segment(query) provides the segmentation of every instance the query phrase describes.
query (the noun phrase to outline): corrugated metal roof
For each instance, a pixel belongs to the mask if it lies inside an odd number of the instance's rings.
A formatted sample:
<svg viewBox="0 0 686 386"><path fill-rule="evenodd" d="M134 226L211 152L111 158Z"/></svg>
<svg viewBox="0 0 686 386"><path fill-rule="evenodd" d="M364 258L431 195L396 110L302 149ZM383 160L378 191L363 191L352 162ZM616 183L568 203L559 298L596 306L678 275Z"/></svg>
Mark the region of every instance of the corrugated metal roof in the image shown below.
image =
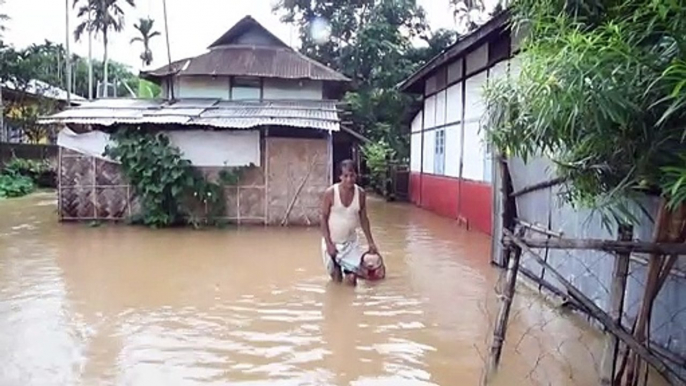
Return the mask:
<svg viewBox="0 0 686 386"><path fill-rule="evenodd" d="M172 124L205 126L241 129L272 125L337 131L341 128L335 101L223 101L216 99L185 99L174 102L132 99L104 99L88 103L76 108L69 109L39 120L39 124L83 124L109 126L117 124Z"/></svg>
<svg viewBox="0 0 686 386"><path fill-rule="evenodd" d="M351 80L338 72L316 61L301 54L284 43L258 22L248 15L237 23L209 47L210 51L198 56L177 61L154 70L142 71L141 76L148 79L158 79L172 75L180 75L250 76L289 79L307 79L327 81L347 82ZM256 36L247 38L251 34ZM259 35L261 39L254 39Z"/></svg>
<svg viewBox="0 0 686 386"><path fill-rule="evenodd" d="M1 84L0 87L3 87L13 91L22 92L56 100L65 101L67 100L67 91L58 87L53 86L40 80L34 79L28 82L25 88L22 88L16 85L11 81L7 81ZM72 102L80 102L85 101L87 99L71 92L70 98Z"/></svg>
<svg viewBox="0 0 686 386"><path fill-rule="evenodd" d="M172 74L181 76L185 75L244 76L269 77L287 79L305 79L346 82L351 79L289 48L258 46L222 46L196 57L173 63L171 67L165 66L158 69L141 73L147 77L159 78Z"/></svg>

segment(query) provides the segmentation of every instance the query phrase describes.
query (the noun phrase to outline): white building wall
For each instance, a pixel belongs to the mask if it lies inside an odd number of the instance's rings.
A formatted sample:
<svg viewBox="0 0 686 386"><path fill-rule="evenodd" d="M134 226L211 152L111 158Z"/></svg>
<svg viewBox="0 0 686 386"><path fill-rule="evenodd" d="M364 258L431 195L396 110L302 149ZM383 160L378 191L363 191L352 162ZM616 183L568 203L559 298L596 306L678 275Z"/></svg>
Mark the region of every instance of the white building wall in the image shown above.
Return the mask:
<svg viewBox="0 0 686 386"><path fill-rule="evenodd" d="M184 77L178 78L178 85L175 97L180 98L208 98L229 99L229 77L216 77L194 76L192 77Z"/></svg>
<svg viewBox="0 0 686 386"><path fill-rule="evenodd" d="M461 146L462 124L454 124L446 128L446 153L445 174L450 177L458 178L460 170L461 151Z"/></svg>
<svg viewBox="0 0 686 386"><path fill-rule="evenodd" d="M423 112L421 111L417 113L412 121L411 126L411 131L412 133L419 132L422 130L422 120Z"/></svg>
<svg viewBox="0 0 686 386"><path fill-rule="evenodd" d="M410 172L420 172L421 168L421 156L422 146L421 142L422 138L421 132L411 133L410 144L411 150L410 157Z"/></svg>
<svg viewBox="0 0 686 386"><path fill-rule="evenodd" d="M271 100L280 99L320 100L323 98L323 82L319 81L303 80L291 80L265 79L263 85L263 99Z"/></svg>
<svg viewBox="0 0 686 386"><path fill-rule="evenodd" d="M447 123L452 123L456 122L461 121L462 117L462 81L452 86L447 89Z"/></svg>
<svg viewBox="0 0 686 386"><path fill-rule="evenodd" d="M485 111L485 104L483 98L483 87L485 86L487 79L487 72L485 71L471 77L466 80L465 101L465 121L468 122L480 120Z"/></svg>
<svg viewBox="0 0 686 386"><path fill-rule="evenodd" d="M425 116L424 121L424 130L432 128L436 126L436 97L434 94L433 96L426 98L424 104L424 112Z"/></svg>
<svg viewBox="0 0 686 386"><path fill-rule="evenodd" d="M435 130L434 130L424 132L424 144L423 148L424 152L423 167L423 172L425 173L434 174L434 162L435 140Z"/></svg>
<svg viewBox="0 0 686 386"><path fill-rule="evenodd" d="M454 81L464 65L468 75L466 80L459 82L440 92L424 99L424 127L425 131L445 124L446 143L445 154L445 175L454 178L463 178L475 181L492 182L492 155L486 140L487 134L484 126L486 122L486 107L484 97L484 88L491 77L495 79L507 76L516 76L519 72L519 58L501 62L488 69L488 45L484 44L467 55L466 59L452 64L448 67ZM434 174L435 130L429 130L424 133L423 148L421 144L421 136L418 132L421 128L421 112L412 123L411 170L416 172L421 168L424 173ZM423 150L423 168L420 167ZM464 123L462 120L464 99ZM464 82L465 94L461 93ZM462 175L460 176L461 162L462 161Z"/></svg>
<svg viewBox="0 0 686 386"><path fill-rule="evenodd" d="M485 156L484 155L483 176L482 181L491 183L493 179L493 160L494 154L490 145L488 147L486 127L486 116L484 116L481 122L481 130L480 135ZM487 83L489 83L503 80L508 78L509 72L509 59L498 63L489 69Z"/></svg>
<svg viewBox="0 0 686 386"><path fill-rule="evenodd" d="M477 181L483 181L484 171L484 161L485 153L484 144L481 137L478 122L467 122L464 126L464 144L463 173L462 178Z"/></svg>
<svg viewBox="0 0 686 386"><path fill-rule="evenodd" d="M446 124L446 90L442 90L436 94L436 123L435 121L436 126L441 126Z"/></svg>
<svg viewBox="0 0 686 386"><path fill-rule="evenodd" d="M488 71L484 70L488 62L488 45L484 44L468 55L466 61L468 77L465 84L465 117L463 125L464 137L462 178L475 181L486 181L485 175L489 172L486 166L487 160L487 152L485 138L485 130L482 130L482 126L485 122L485 105L483 92L488 80Z"/></svg>

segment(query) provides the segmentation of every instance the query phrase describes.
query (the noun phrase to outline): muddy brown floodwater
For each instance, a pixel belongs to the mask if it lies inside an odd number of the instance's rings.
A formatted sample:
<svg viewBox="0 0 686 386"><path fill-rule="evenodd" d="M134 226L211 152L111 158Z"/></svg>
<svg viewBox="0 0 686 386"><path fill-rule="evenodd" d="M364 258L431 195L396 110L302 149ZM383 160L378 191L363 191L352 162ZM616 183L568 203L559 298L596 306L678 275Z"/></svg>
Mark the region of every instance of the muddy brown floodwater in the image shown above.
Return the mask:
<svg viewBox="0 0 686 386"><path fill-rule="evenodd" d="M153 230L123 226L89 227L83 224L58 224L54 194L43 193L20 199L0 201L0 385L384 385L478 385L497 304L493 289L499 273L489 265L490 238L466 231L449 221L412 207L371 200L371 218L377 242L388 263L388 278L385 282L351 288L330 284L321 264L317 229L251 228L200 231L184 230ZM562 315L543 300L523 291L513 309L514 317L496 385L597 385L600 337L577 318Z"/></svg>

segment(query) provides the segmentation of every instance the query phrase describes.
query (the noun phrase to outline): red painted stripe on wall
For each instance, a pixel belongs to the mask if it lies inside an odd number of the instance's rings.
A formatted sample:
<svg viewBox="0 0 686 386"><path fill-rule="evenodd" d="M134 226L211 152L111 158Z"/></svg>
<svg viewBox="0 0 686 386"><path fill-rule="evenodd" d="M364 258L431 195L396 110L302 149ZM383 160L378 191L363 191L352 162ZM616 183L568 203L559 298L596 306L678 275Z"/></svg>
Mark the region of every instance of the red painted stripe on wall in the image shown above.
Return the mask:
<svg viewBox="0 0 686 386"><path fill-rule="evenodd" d="M422 207L442 216L457 219L458 209L459 187L459 180L449 177L423 174L422 178L421 195L421 207Z"/></svg>
<svg viewBox="0 0 686 386"><path fill-rule="evenodd" d="M421 175L417 172L411 172L410 177L410 201L414 204L442 216L454 219L462 217L468 221L469 228L486 234L491 235L492 213L492 186L488 183L465 180L455 178L425 174Z"/></svg>
<svg viewBox="0 0 686 386"><path fill-rule="evenodd" d="M492 231L492 187L489 183L471 181L467 180L462 180L461 188L462 190L460 198L461 202L460 209L461 215L468 220L470 229L474 229L486 234L491 235Z"/></svg>
<svg viewBox="0 0 686 386"><path fill-rule="evenodd" d="M411 172L409 182L409 196L410 202L416 205L419 205L420 191L420 173L416 172Z"/></svg>

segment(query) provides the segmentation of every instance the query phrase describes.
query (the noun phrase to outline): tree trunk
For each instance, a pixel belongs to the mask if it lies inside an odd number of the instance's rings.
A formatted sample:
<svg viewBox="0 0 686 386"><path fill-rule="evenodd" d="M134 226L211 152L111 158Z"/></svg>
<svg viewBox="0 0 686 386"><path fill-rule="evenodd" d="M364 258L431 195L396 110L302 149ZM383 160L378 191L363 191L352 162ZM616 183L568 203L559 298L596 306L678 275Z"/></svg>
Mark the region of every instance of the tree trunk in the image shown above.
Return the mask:
<svg viewBox="0 0 686 386"><path fill-rule="evenodd" d="M6 136L7 137L5 129L4 120L4 106L2 94L2 82L0 79L0 142L8 141L7 140Z"/></svg>
<svg viewBox="0 0 686 386"><path fill-rule="evenodd" d="M647 346L649 344L650 326L654 301L669 276L669 272L674 263L674 255L667 260L664 255L658 255L652 254L648 264L648 269L642 304L636 322L635 337L638 342ZM669 211L666 206L666 199L661 199L653 234L653 242L658 243L685 242L686 210L686 205L682 205L674 211ZM626 368L625 386L636 385L640 374L641 361L635 353L631 353ZM619 373L620 380L623 375Z"/></svg>
<svg viewBox="0 0 686 386"><path fill-rule="evenodd" d="M109 96L108 89L109 91L108 84L108 64L109 59L108 54L108 38L107 31L106 28L103 32L104 55L103 62L103 72L104 94L104 98L107 98Z"/></svg>

